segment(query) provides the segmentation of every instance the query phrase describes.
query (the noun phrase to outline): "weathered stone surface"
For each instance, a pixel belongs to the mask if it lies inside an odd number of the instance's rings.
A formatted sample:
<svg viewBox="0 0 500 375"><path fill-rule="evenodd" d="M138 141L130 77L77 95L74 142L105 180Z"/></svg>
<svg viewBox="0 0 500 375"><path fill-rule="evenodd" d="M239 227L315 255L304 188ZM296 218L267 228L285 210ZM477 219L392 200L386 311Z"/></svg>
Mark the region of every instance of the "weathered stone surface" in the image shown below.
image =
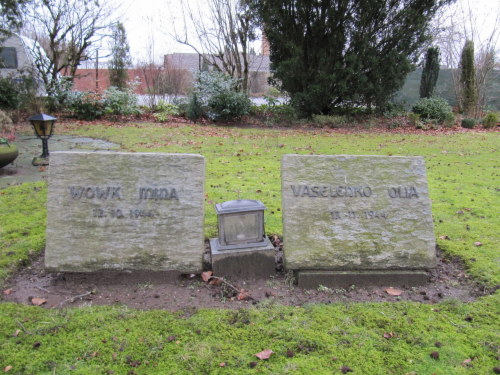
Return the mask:
<svg viewBox="0 0 500 375"><path fill-rule="evenodd" d="M428 276L425 271L396 271L385 270L383 271L298 271L297 276L298 287L307 288L317 289L320 285L328 287L341 287L348 288L353 285L358 286L414 286L427 284Z"/></svg>
<svg viewBox="0 0 500 375"><path fill-rule="evenodd" d="M222 276L232 278L266 278L276 274L276 270L275 251L274 247L267 237L262 246L256 247L225 250L221 249L217 238L210 239L212 267L215 276Z"/></svg>
<svg viewBox="0 0 500 375"><path fill-rule="evenodd" d="M186 154L101 152L52 152L50 158L47 214L47 235L45 257L45 264L48 269L62 271L86 272L104 269L173 270L184 272L196 272L201 270L204 247L203 222L204 214L204 182L205 160L203 156Z"/></svg>
<svg viewBox="0 0 500 375"><path fill-rule="evenodd" d="M284 155L282 162L282 194L285 266L289 269L300 270L340 270L425 269L436 265L435 243L424 161L422 157L348 156L340 155L332 156Z"/></svg>

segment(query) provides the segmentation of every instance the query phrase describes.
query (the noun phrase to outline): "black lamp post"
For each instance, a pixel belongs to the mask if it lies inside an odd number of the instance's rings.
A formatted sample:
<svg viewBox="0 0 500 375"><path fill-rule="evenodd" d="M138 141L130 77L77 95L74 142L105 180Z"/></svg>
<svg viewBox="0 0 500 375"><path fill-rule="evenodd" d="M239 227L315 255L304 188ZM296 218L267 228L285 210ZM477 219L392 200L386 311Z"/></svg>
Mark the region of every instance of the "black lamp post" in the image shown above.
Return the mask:
<svg viewBox="0 0 500 375"><path fill-rule="evenodd" d="M54 127L54 123L57 118L51 116L46 114L41 113L31 117L28 119L32 125L34 129L36 135L42 140L42 145L43 149L42 156L33 158L32 164L36 166L45 165L49 165L49 159L48 140L52 135Z"/></svg>

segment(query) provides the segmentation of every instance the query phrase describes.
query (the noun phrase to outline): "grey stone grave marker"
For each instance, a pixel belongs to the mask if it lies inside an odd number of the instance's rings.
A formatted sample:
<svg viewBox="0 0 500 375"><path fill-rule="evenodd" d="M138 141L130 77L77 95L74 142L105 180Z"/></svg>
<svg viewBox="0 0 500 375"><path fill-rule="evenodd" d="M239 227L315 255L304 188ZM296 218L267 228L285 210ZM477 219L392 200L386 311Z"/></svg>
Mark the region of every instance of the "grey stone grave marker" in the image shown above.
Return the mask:
<svg viewBox="0 0 500 375"><path fill-rule="evenodd" d="M405 284L414 285L426 282L425 270L436 266L435 242L424 160L420 157L354 156L341 155L284 155L282 162L282 194L285 268L297 271L299 286L314 287L318 285L354 285L371 284L392 285Z"/></svg>
<svg viewBox="0 0 500 375"><path fill-rule="evenodd" d="M47 234L45 256L45 265L48 270L84 272L112 269L148 270L161 271L174 270L188 273L201 271L204 248L203 220L204 216L204 185L205 159L202 155L182 154L104 152L52 152L50 158L47 211Z"/></svg>

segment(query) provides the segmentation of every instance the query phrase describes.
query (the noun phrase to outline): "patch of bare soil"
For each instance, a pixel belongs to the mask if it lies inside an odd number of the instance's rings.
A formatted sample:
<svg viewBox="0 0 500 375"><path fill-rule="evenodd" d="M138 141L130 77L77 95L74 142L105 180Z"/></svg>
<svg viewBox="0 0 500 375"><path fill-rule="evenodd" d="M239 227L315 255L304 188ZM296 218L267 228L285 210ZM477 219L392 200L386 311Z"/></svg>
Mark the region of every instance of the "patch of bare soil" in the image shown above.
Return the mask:
<svg viewBox="0 0 500 375"><path fill-rule="evenodd" d="M34 260L30 266L23 269L6 282L6 289L1 298L6 301L28 304L37 304L47 308L56 308L95 305L109 305L118 304L139 309L163 309L177 311L193 312L200 308L220 308L235 309L260 304L278 304L298 306L311 303L403 301L413 301L432 304L451 298L467 301L472 301L488 292L472 281L466 273L460 260L447 258L438 250L438 267L428 273L428 284L417 287L400 287L388 290L389 285L382 287L319 288L310 290L301 289L294 285L292 276L283 272L281 263L282 253L280 247L276 253L277 263L277 274L269 279L235 279L222 281L217 278L210 278L209 274L195 275L183 275L173 272L127 271L103 271L95 273L53 273L44 271L43 255Z"/></svg>

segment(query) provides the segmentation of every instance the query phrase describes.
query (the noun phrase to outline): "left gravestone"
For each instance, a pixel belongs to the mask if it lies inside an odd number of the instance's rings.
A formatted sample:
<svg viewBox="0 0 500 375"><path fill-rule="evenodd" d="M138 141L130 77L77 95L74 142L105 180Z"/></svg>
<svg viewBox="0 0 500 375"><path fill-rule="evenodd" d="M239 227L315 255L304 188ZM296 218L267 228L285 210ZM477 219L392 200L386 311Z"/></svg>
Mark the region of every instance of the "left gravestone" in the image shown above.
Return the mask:
<svg viewBox="0 0 500 375"><path fill-rule="evenodd" d="M153 270L160 271L174 270L186 273L201 272L204 247L203 222L204 214L204 189L205 159L202 155L185 154L99 152L52 152L50 158L47 213L47 231L45 257L45 265L48 270L75 272L89 272L107 269Z"/></svg>

